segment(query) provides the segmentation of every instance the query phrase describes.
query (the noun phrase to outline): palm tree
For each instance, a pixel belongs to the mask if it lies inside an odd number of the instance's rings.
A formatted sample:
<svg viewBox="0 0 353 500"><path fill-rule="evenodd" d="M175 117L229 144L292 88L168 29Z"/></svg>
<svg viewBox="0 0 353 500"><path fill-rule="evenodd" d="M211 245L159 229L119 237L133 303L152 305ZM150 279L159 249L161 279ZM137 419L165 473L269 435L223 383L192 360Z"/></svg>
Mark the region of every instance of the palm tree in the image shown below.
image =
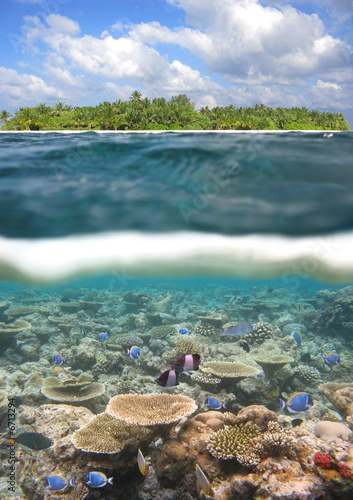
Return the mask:
<svg viewBox="0 0 353 500"><path fill-rule="evenodd" d="M11 116L10 113L5 110L2 110L0 117L0 121L4 122L5 125Z"/></svg>
<svg viewBox="0 0 353 500"><path fill-rule="evenodd" d="M140 91L136 90L135 90L131 93L130 97L130 101L141 101L142 99L142 93Z"/></svg>

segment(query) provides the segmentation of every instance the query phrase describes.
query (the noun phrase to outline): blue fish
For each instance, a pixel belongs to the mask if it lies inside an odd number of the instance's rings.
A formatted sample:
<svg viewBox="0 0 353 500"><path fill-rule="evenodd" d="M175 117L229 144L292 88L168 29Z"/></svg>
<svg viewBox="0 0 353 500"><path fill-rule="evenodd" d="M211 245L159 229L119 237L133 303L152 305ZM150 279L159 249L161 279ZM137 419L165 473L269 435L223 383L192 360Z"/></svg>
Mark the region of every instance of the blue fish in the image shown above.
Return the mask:
<svg viewBox="0 0 353 500"><path fill-rule="evenodd" d="M226 408L226 403L223 403L218 399L214 397L210 397L210 396L206 398L205 405L209 407L212 410L218 410L222 408Z"/></svg>
<svg viewBox="0 0 353 500"><path fill-rule="evenodd" d="M80 327L80 331L81 335L85 336L86 334L84 327L81 325Z"/></svg>
<svg viewBox="0 0 353 500"><path fill-rule="evenodd" d="M52 491L64 491L67 487L72 486L74 486L74 480L73 478L69 481L64 477L60 475L50 475L45 478L44 487L47 488Z"/></svg>
<svg viewBox="0 0 353 500"><path fill-rule="evenodd" d="M223 332L220 333L220 336L232 335L233 336L238 336L253 332L253 328L252 325L248 323L243 323L245 324L240 324L232 328L231 330Z"/></svg>
<svg viewBox="0 0 353 500"><path fill-rule="evenodd" d="M138 359L140 356L140 350L138 346L132 346L130 350L128 348L127 350L127 354L129 354L131 358L136 359Z"/></svg>
<svg viewBox="0 0 353 500"><path fill-rule="evenodd" d="M179 331L179 333L184 335L185 334L191 333L191 330L189 330L185 328L180 328Z"/></svg>
<svg viewBox="0 0 353 500"><path fill-rule="evenodd" d="M336 365L340 363L340 356L336 353L334 353L332 352L325 355L322 352L321 355L326 365L330 367L330 369L332 365Z"/></svg>
<svg viewBox="0 0 353 500"><path fill-rule="evenodd" d="M102 342L106 341L108 337L108 336L107 332L103 332L99 334L99 337Z"/></svg>
<svg viewBox="0 0 353 500"><path fill-rule="evenodd" d="M56 365L60 365L64 363L65 361L66 363L66 357L59 354L55 354L53 358L53 360Z"/></svg>
<svg viewBox="0 0 353 500"><path fill-rule="evenodd" d="M306 411L314 405L313 400L311 395L303 392L293 394L286 402L283 399L279 398L280 404L281 409L287 408L291 412L293 413Z"/></svg>
<svg viewBox="0 0 353 500"><path fill-rule="evenodd" d="M298 346L300 346L302 341L302 336L300 331L296 329L294 329L291 333L291 335L296 342Z"/></svg>
<svg viewBox="0 0 353 500"><path fill-rule="evenodd" d="M104 473L98 472L90 472L86 475L85 480L85 484L90 487L93 488L99 488L104 487L107 483L112 484L113 484L113 479L112 477L108 478L107 477Z"/></svg>

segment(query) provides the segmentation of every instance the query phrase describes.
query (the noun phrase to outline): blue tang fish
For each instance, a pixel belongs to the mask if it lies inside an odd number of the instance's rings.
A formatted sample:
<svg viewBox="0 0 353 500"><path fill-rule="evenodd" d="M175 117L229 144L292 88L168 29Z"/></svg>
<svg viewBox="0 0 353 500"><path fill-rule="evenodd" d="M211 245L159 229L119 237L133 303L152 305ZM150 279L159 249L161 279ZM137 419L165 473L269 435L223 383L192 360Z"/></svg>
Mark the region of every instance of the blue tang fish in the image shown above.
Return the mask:
<svg viewBox="0 0 353 500"><path fill-rule="evenodd" d="M217 398L208 396L205 401L205 405L209 407L209 409L214 410L218 410L222 408L226 408L226 403L223 403L218 399Z"/></svg>
<svg viewBox="0 0 353 500"><path fill-rule="evenodd" d="M74 486L74 479L70 479L70 481L69 481L64 477L60 475L50 475L45 478L44 487L47 488L52 491L64 491L67 487L72 486Z"/></svg>
<svg viewBox="0 0 353 500"><path fill-rule="evenodd" d="M53 360L56 365L60 365L64 363L65 361L66 363L66 357L59 354L55 354L53 358Z"/></svg>
<svg viewBox="0 0 353 500"><path fill-rule="evenodd" d="M179 333L184 335L185 334L191 333L191 330L189 330L185 328L180 328L179 331Z"/></svg>
<svg viewBox="0 0 353 500"><path fill-rule="evenodd" d="M140 350L138 346L132 346L131 349L127 349L127 354L129 354L131 358L136 359L138 359L140 356Z"/></svg>
<svg viewBox="0 0 353 500"><path fill-rule="evenodd" d="M326 365L327 365L331 368L332 365L336 365L340 363L340 356L336 353L335 353L332 352L325 355L322 352L321 355L322 357Z"/></svg>
<svg viewBox="0 0 353 500"><path fill-rule="evenodd" d="M281 409L287 408L291 412L293 413L306 411L314 405L313 400L311 395L303 392L299 392L294 394L288 398L287 402L280 398L279 397L280 405Z"/></svg>
<svg viewBox="0 0 353 500"><path fill-rule="evenodd" d="M231 330L223 332L220 333L220 336L225 336L227 335L238 336L242 335L253 332L253 328L251 324L247 323L243 323L236 326L231 329Z"/></svg>
<svg viewBox="0 0 353 500"><path fill-rule="evenodd" d="M170 387L179 385L179 380L180 374L181 373L176 370L172 369L173 370L168 370L164 372L156 379L155 380L156 383L163 387Z"/></svg>
<svg viewBox="0 0 353 500"><path fill-rule="evenodd" d="M108 336L107 332L103 332L99 334L99 337L102 342L106 341L108 337Z"/></svg>
<svg viewBox="0 0 353 500"><path fill-rule="evenodd" d="M173 364L172 369L179 371L177 372L182 372L188 375L190 375L189 371L194 370L198 370L201 362L201 359L199 354L185 354L187 355L183 355L177 359L177 361Z"/></svg>
<svg viewBox="0 0 353 500"><path fill-rule="evenodd" d="M298 329L294 329L291 333L291 335L296 342L298 346L300 346L302 341L302 337L301 333Z"/></svg>
<svg viewBox="0 0 353 500"><path fill-rule="evenodd" d="M108 478L107 477L104 473L98 472L90 472L86 475L85 480L85 484L90 487L93 488L99 488L104 487L107 483L112 484L113 484L113 479L112 477Z"/></svg>

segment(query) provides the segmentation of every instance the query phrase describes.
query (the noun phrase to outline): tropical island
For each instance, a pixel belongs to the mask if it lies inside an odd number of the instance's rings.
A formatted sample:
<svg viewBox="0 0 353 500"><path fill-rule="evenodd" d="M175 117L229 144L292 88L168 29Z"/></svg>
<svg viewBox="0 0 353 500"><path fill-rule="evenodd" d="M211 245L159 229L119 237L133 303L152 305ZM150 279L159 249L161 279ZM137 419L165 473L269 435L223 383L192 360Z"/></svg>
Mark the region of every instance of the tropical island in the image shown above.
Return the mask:
<svg viewBox="0 0 353 500"><path fill-rule="evenodd" d="M45 131L68 130L350 130L349 124L342 113L325 112L296 107L290 108L271 108L259 103L252 107L241 107L237 108L232 105L221 107L217 106L209 110L207 106L195 111L195 106L187 95L181 94L168 100L162 97L152 99L144 98L139 90L134 90L131 95L129 101L116 100L112 103L105 101L95 106L72 107L62 102L57 102L53 107L42 104L32 107L21 108L12 116L5 110L0 113L0 119L3 123L1 131L18 131L41 130Z"/></svg>

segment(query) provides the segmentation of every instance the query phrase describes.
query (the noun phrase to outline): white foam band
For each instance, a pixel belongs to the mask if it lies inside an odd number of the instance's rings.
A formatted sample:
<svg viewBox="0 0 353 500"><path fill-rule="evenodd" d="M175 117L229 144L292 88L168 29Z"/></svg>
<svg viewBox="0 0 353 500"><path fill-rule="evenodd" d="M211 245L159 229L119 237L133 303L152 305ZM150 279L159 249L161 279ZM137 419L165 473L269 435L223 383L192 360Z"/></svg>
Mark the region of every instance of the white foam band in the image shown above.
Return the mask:
<svg viewBox="0 0 353 500"><path fill-rule="evenodd" d="M342 283L353 281L353 232L325 236L302 238L290 238L273 235L265 235L229 236L191 232L163 233L156 234L133 232L116 232L58 238L29 240L23 239L8 239L0 236L0 279L41 284L49 284L85 275L110 272L130 276L210 276L256 278L287 277L293 274L303 274L324 281Z"/></svg>

